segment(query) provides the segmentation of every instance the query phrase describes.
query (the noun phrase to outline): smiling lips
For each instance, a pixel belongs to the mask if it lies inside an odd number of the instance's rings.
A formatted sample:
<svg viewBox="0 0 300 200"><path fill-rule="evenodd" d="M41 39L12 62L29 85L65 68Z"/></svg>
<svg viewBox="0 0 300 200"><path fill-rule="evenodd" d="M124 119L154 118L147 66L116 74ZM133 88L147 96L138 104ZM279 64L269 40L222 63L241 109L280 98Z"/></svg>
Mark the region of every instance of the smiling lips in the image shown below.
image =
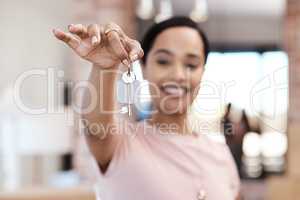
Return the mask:
<svg viewBox="0 0 300 200"><path fill-rule="evenodd" d="M184 86L180 86L175 84L167 84L160 87L161 92L162 90L165 94L170 95L172 95L174 97L182 97L187 94L188 90L188 88Z"/></svg>

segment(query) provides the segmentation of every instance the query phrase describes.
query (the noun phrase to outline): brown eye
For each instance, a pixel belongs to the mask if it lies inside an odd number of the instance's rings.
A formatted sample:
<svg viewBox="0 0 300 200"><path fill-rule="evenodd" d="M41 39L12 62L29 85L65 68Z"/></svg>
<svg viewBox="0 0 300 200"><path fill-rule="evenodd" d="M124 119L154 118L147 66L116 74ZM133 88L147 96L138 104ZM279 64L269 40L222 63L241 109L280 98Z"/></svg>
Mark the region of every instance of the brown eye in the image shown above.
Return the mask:
<svg viewBox="0 0 300 200"><path fill-rule="evenodd" d="M157 62L158 64L163 65L168 65L170 62L168 60L164 59L158 59Z"/></svg>
<svg viewBox="0 0 300 200"><path fill-rule="evenodd" d="M187 67L191 69L193 69L197 68L197 65L191 64L186 64Z"/></svg>

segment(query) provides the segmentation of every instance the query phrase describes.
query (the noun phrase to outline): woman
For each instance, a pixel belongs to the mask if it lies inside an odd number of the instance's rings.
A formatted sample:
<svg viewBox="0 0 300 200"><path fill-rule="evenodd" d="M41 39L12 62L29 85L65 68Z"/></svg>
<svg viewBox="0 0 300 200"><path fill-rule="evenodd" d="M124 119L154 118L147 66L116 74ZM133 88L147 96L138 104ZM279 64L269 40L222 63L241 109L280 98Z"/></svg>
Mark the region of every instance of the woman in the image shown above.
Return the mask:
<svg viewBox="0 0 300 200"><path fill-rule="evenodd" d="M239 186L239 179L231 156L226 146L212 142L204 135L193 133L187 124L187 112L197 93L209 50L208 43L205 36L194 21L184 17L175 17L158 24L153 25L147 33L141 45L136 41L130 38L115 24L108 24L103 27L95 24L86 27L80 24L68 26L70 34L54 29L55 36L66 43L81 57L91 62L93 65L89 80L96 88L99 94L91 95L87 93L84 97L84 108L93 98L102 97L94 109L81 115L87 122L87 129L86 140L98 166L97 174L99 182L97 189L98 198L102 200L118 200L122 199L135 200L191 200L195 199L222 200L232 200L238 198ZM117 108L115 94L117 74L110 71L129 67L130 63L142 58L143 77L149 81L153 106L155 111L149 120L138 122L129 122L116 113ZM102 108L107 112L101 112Z"/></svg>

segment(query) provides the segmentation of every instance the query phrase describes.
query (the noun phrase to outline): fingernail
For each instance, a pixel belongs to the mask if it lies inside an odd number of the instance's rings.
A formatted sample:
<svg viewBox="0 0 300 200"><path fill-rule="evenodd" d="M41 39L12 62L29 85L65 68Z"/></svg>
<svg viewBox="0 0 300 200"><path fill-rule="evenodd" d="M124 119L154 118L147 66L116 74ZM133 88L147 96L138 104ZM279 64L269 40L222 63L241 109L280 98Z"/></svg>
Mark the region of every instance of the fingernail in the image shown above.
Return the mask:
<svg viewBox="0 0 300 200"><path fill-rule="evenodd" d="M96 45L98 40L96 36L93 36L92 39L91 43L92 41L92 45Z"/></svg>
<svg viewBox="0 0 300 200"><path fill-rule="evenodd" d="M127 59L124 59L122 62L124 65L129 66L129 63Z"/></svg>
<svg viewBox="0 0 300 200"><path fill-rule="evenodd" d="M132 62L138 59L138 55L136 54L135 54L131 56L131 60Z"/></svg>
<svg viewBox="0 0 300 200"><path fill-rule="evenodd" d="M53 34L56 36L60 33L59 32L57 29L52 29Z"/></svg>

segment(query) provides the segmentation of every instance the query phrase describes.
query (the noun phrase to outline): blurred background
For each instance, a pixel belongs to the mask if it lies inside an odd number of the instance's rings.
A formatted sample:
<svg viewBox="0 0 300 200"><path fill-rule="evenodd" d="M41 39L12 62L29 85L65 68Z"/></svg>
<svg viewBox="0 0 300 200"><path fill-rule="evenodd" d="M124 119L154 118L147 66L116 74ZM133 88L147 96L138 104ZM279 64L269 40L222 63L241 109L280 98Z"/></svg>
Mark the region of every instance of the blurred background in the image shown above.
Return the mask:
<svg viewBox="0 0 300 200"><path fill-rule="evenodd" d="M233 155L242 181L242 196L247 200L281 199L299 200L300 176L300 144L300 124L299 86L300 81L298 65L300 48L299 37L300 2L295 0L184 0L48 0L0 0L0 173L0 199L95 199L92 190L94 180L90 167L91 157L83 141L82 128L76 113L79 107L83 88L83 81L87 79L90 69L90 64L78 58L68 48L53 37L52 28L59 28L65 31L70 23L88 24L93 23L105 24L112 21L120 25L129 36L140 39L150 25L176 15L191 16L206 33L211 44L211 51L199 94L190 111L190 118L196 131L207 135L216 142L227 143ZM150 106L149 98L142 98L136 104L147 110ZM148 117L147 112L140 112L135 109L135 120L141 120ZM134 70L138 78L143 81L139 64L135 62ZM148 93L146 88L143 93Z"/></svg>

